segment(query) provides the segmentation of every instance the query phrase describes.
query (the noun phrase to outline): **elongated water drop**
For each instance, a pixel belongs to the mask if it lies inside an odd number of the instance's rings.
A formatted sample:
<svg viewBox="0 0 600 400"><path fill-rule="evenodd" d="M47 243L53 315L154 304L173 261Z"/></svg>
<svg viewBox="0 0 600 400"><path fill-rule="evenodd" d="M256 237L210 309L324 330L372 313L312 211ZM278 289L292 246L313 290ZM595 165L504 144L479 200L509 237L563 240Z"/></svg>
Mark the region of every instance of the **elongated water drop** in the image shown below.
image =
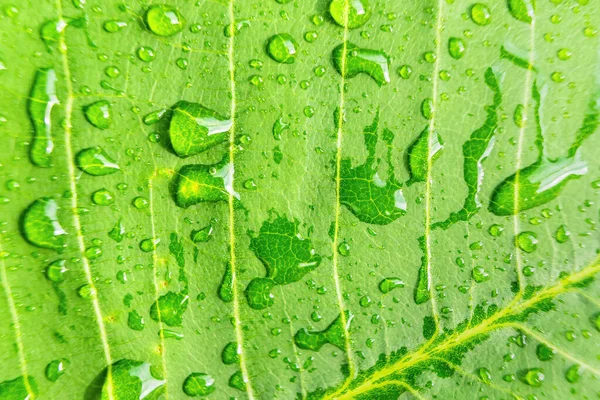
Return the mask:
<svg viewBox="0 0 600 400"><path fill-rule="evenodd" d="M522 22L526 23L531 24L534 17L535 11L535 0L507 0L507 4L511 15L516 19Z"/></svg>
<svg viewBox="0 0 600 400"><path fill-rule="evenodd" d="M54 148L54 141L52 135L52 111L55 105L60 104L56 93L56 85L57 77L54 69L50 68L42 68L37 71L34 80L30 93L30 97L28 101L28 111L33 127L34 132L29 152L30 159L33 164L39 167L50 167L51 163L51 158Z"/></svg>
<svg viewBox="0 0 600 400"><path fill-rule="evenodd" d="M352 78L361 73L367 74L380 86L384 85L390 82L389 69L389 57L384 51L361 48L350 42L346 42L345 44L341 44L334 49L332 53L332 58L334 66L338 73L347 78Z"/></svg>

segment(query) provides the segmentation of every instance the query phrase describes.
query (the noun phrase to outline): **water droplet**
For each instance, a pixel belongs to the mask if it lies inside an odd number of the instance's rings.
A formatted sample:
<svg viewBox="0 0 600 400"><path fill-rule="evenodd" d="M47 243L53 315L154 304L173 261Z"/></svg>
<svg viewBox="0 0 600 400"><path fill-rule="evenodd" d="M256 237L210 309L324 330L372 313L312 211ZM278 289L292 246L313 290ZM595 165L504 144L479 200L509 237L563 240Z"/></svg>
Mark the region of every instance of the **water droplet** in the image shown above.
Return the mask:
<svg viewBox="0 0 600 400"><path fill-rule="evenodd" d="M118 243L122 241L124 237L125 233L125 229L121 219L120 218L113 228L109 231L108 236L116 242Z"/></svg>
<svg viewBox="0 0 600 400"><path fill-rule="evenodd" d="M258 187L255 180L252 178L250 178L245 181L244 181L243 185L246 190L251 190L253 191L258 189Z"/></svg>
<svg viewBox="0 0 600 400"><path fill-rule="evenodd" d="M21 215L20 225L23 236L30 244L42 248L51 249L61 252L66 246L66 241L67 233L61 225L58 216L59 206L55 199L44 197L33 201Z"/></svg>
<svg viewBox="0 0 600 400"><path fill-rule="evenodd" d="M477 4L472 5L470 9L470 16L473 22L474 22L478 25L483 26L487 25L491 23L491 12L489 8L484 4L480 3L475 3Z"/></svg>
<svg viewBox="0 0 600 400"><path fill-rule="evenodd" d="M68 359L58 359L50 362L46 367L45 371L45 375L48 380L52 382L56 382L66 371L65 370L69 363Z"/></svg>
<svg viewBox="0 0 600 400"><path fill-rule="evenodd" d="M292 36L286 33L282 33L271 37L268 41L267 46L267 52L270 57L277 62L289 64L294 63L297 53L298 44Z"/></svg>
<svg viewBox="0 0 600 400"><path fill-rule="evenodd" d="M183 315L187 309L189 301L189 297L182 293L177 293L170 291L159 297L157 301L152 304L150 310L150 316L154 321L159 322L159 321L171 327L182 326L183 319Z"/></svg>
<svg viewBox="0 0 600 400"><path fill-rule="evenodd" d="M241 372L242 371L237 371L233 374L232 374L228 382L228 385L233 388L237 389L241 391L246 391L246 383Z"/></svg>
<svg viewBox="0 0 600 400"><path fill-rule="evenodd" d="M370 18L372 13L369 4L369 0L332 0L329 5L329 12L334 21L340 26L349 28L350 29L355 29L365 24Z"/></svg>
<svg viewBox="0 0 600 400"><path fill-rule="evenodd" d="M38 167L50 167L51 163L51 156L54 149L54 142L52 136L52 110L59 102L56 92L56 82L57 80L55 70L50 68L45 68L37 70L28 101L28 111L33 127L34 134L30 145L29 154L31 162Z"/></svg>
<svg viewBox="0 0 600 400"><path fill-rule="evenodd" d="M399 67L398 72L399 76L404 79L409 79L412 74L412 68L408 65L401 65L403 66Z"/></svg>
<svg viewBox="0 0 600 400"><path fill-rule="evenodd" d="M429 98L427 98L422 101L420 109L421 110L421 114L425 119L430 120L433 118L434 110L434 106L433 99Z"/></svg>
<svg viewBox="0 0 600 400"><path fill-rule="evenodd" d="M221 354L222 362L227 365L234 364L238 364L240 359L240 355L242 350L240 346L235 342L229 342L223 349Z"/></svg>
<svg viewBox="0 0 600 400"><path fill-rule="evenodd" d="M150 206L150 202L147 198L140 196L138 196L133 199L132 203L135 208L139 210L145 209L149 207Z"/></svg>
<svg viewBox="0 0 600 400"><path fill-rule="evenodd" d="M572 56L572 51L566 48L562 48L557 52L557 56L561 61L565 61L570 59Z"/></svg>
<svg viewBox="0 0 600 400"><path fill-rule="evenodd" d="M500 236L504 230L504 227L501 225L497 224L493 224L488 228L488 232L491 236L496 237Z"/></svg>
<svg viewBox="0 0 600 400"><path fill-rule="evenodd" d="M153 48L148 46L142 46L138 48L136 53L139 59L145 62L150 62L152 61L157 57Z"/></svg>
<svg viewBox="0 0 600 400"><path fill-rule="evenodd" d="M129 312L128 317L127 323L129 328L136 331L141 331L144 329L145 323L144 319L139 313L137 310L133 310Z"/></svg>
<svg viewBox="0 0 600 400"><path fill-rule="evenodd" d="M154 5L149 7L144 17L144 20L147 27L151 32L159 36L172 36L182 31L185 23L184 19L176 8L168 5Z"/></svg>
<svg viewBox="0 0 600 400"><path fill-rule="evenodd" d="M104 100L100 100L83 107L84 114L86 119L94 126L100 129L105 130L109 128L112 123L111 105L108 101Z"/></svg>
<svg viewBox="0 0 600 400"><path fill-rule="evenodd" d="M190 235L190 239L195 243L203 243L207 242L212 238L214 229L212 224L210 224L198 230L192 230Z"/></svg>
<svg viewBox="0 0 600 400"><path fill-rule="evenodd" d="M531 253L537 249L538 240L537 238L537 234L533 232L529 231L525 231L518 234L515 239L517 244L518 248L527 253Z"/></svg>
<svg viewBox="0 0 600 400"><path fill-rule="evenodd" d="M148 238L140 241L139 245L140 249L144 252L150 252L154 251L159 244L160 243L160 239L154 239Z"/></svg>
<svg viewBox="0 0 600 400"><path fill-rule="evenodd" d="M338 46L333 50L332 55L333 63L336 71L346 78L352 78L361 73L367 74L380 86L384 85L390 82L389 69L389 57L384 51L362 48L350 42L346 42ZM344 65L344 71L341 70Z"/></svg>
<svg viewBox="0 0 600 400"><path fill-rule="evenodd" d="M87 174L95 176L101 176L115 173L120 170L119 166L102 148L97 146L81 150L76 156L76 163L77 167Z"/></svg>
<svg viewBox="0 0 600 400"><path fill-rule="evenodd" d="M211 202L228 201L230 194L239 200L239 195L232 186L233 182L233 165L228 160L227 155L220 163L212 165L196 164L187 165L181 168L174 178L175 182L174 186L175 190L175 202L180 207L186 208L190 206L204 202Z"/></svg>
<svg viewBox="0 0 600 400"><path fill-rule="evenodd" d="M567 242L569 239L571 234L570 233L567 229L565 225L560 225L556 231L554 236L557 242L562 244L563 243Z"/></svg>
<svg viewBox="0 0 600 400"><path fill-rule="evenodd" d="M427 179L429 167L441 154L444 144L443 140L435 130L432 135L428 125L407 149L406 158L407 167L410 175L410 179L407 183L407 186L417 182L425 182Z"/></svg>
<svg viewBox="0 0 600 400"><path fill-rule="evenodd" d="M275 285L286 285L299 281L309 272L317 268L321 261L321 256L316 254L310 239L302 237L299 231L299 220L290 221L284 216L275 215L271 220L264 221L258 235L251 237L250 248L264 266L266 271L265 278L254 278L247 287L245 293L250 307L256 309L263 309L273 304L274 297L271 291ZM283 251L273 251L279 248Z"/></svg>
<svg viewBox="0 0 600 400"><path fill-rule="evenodd" d="M152 125L158 122L166 115L167 111L166 109L162 109L154 111L153 111L147 114L143 117L143 120L144 124L148 125Z"/></svg>
<svg viewBox="0 0 600 400"><path fill-rule="evenodd" d="M77 289L77 293L81 298L89 300L94 298L96 295L96 290L93 286L89 284L86 284L81 286Z"/></svg>
<svg viewBox="0 0 600 400"><path fill-rule="evenodd" d="M395 177L392 160L392 143L394 136L392 132L387 129L383 130L383 139L387 146L387 180L383 180L379 175L378 170L382 164L381 159L376 157L376 149L379 138L378 130L379 122L379 113L376 113L372 125L365 127L363 134L364 142L368 154L365 163L352 168L355 159L343 158L340 164L340 203L347 207L359 220L370 224L385 225L389 224L405 214L407 206L401 189L402 185ZM334 121L338 124L340 120L337 116L339 112L336 112Z"/></svg>
<svg viewBox="0 0 600 400"><path fill-rule="evenodd" d="M297 331L294 337L294 341L299 348L314 351L319 351L322 346L329 343L337 347L341 350L346 350L346 333L349 329L354 316L348 311L344 311L345 321L342 318L341 313L328 327L321 331L310 331L305 328L303 328Z"/></svg>
<svg viewBox="0 0 600 400"><path fill-rule="evenodd" d="M486 270L481 266L477 266L475 267L474 267L471 274L474 281L478 283L481 283L489 280L491 278L490 277Z"/></svg>
<svg viewBox="0 0 600 400"><path fill-rule="evenodd" d="M451 57L457 60L461 59L464 55L466 50L466 46L464 41L462 39L454 37L450 37L448 41L448 51Z"/></svg>
<svg viewBox="0 0 600 400"><path fill-rule="evenodd" d="M565 377L568 382L571 383L577 383L581 377L581 367L578 365L571 365L573 366L569 367L565 373Z"/></svg>
<svg viewBox="0 0 600 400"><path fill-rule="evenodd" d="M525 126L527 121L527 114L525 110L525 108L522 104L518 104L515 108L513 116L513 120L516 126L520 128L526 127Z"/></svg>
<svg viewBox="0 0 600 400"><path fill-rule="evenodd" d="M522 382L530 386L535 387L540 387L545 379L545 376L541 368L532 368L521 372L519 377Z"/></svg>
<svg viewBox="0 0 600 400"><path fill-rule="evenodd" d="M183 390L185 394L191 397L207 396L216 390L215 381L211 376L205 373L191 373L185 380L183 384Z"/></svg>
<svg viewBox="0 0 600 400"><path fill-rule="evenodd" d="M488 368L483 367L478 369L478 375L481 380L486 383L491 383L492 379L491 373Z"/></svg>
<svg viewBox="0 0 600 400"><path fill-rule="evenodd" d="M350 246L348 242L344 241L340 243L338 247L338 253L343 256L349 256L350 254Z"/></svg>
<svg viewBox="0 0 600 400"><path fill-rule="evenodd" d="M535 0L508 0L508 7L511 14L514 18L522 22L526 23L531 24L534 17L535 11Z"/></svg>
<svg viewBox="0 0 600 400"><path fill-rule="evenodd" d="M113 204L115 200L114 196L112 192L104 188L96 191L92 194L92 202L97 205L109 205Z"/></svg>
<svg viewBox="0 0 600 400"><path fill-rule="evenodd" d="M406 285L405 284L400 278L396 278L392 277L390 278L386 278L382 280L379 284L379 289L381 293L386 294L397 288L402 288Z"/></svg>
<svg viewBox="0 0 600 400"><path fill-rule="evenodd" d="M66 267L66 260L60 259L50 263L45 270L45 275L47 279L55 283L59 283L65 280L68 270Z"/></svg>
<svg viewBox="0 0 600 400"><path fill-rule="evenodd" d="M549 361L553 359L555 354L555 351L551 348L547 346L544 344L539 344L536 348L536 354L537 358L541 361Z"/></svg>
<svg viewBox="0 0 600 400"><path fill-rule="evenodd" d="M127 359L122 359L110 365L110 377L108 373L108 368L102 372L103 384L101 398L106 399L149 400L162 398L164 394L166 381L159 374L159 370L149 363Z"/></svg>
<svg viewBox="0 0 600 400"><path fill-rule="evenodd" d="M169 132L170 142L173 149L178 156L183 158L200 153L227 140L229 131L233 125L233 121L222 116L215 111L207 108L197 103L193 103L185 101L180 101L173 107L173 111L169 127Z"/></svg>
<svg viewBox="0 0 600 400"><path fill-rule="evenodd" d="M104 30L109 33L116 33L121 31L125 28L127 27L127 23L123 21L111 20L107 21L103 24L103 26Z"/></svg>

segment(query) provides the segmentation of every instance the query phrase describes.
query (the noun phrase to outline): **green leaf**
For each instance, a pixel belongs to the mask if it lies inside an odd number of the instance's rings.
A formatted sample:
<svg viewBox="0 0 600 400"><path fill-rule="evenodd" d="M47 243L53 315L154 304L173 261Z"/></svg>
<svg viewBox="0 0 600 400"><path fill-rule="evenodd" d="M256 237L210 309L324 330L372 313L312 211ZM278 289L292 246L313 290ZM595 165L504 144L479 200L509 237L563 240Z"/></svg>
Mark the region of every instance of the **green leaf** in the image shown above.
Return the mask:
<svg viewBox="0 0 600 400"><path fill-rule="evenodd" d="M156 400L196 398L279 399L561 399L598 397L600 369L597 347L600 326L598 221L600 217L600 74L600 3L589 0L403 0L226 0L204 1L41 0L27 3L7 0L0 6L0 144L0 399Z"/></svg>

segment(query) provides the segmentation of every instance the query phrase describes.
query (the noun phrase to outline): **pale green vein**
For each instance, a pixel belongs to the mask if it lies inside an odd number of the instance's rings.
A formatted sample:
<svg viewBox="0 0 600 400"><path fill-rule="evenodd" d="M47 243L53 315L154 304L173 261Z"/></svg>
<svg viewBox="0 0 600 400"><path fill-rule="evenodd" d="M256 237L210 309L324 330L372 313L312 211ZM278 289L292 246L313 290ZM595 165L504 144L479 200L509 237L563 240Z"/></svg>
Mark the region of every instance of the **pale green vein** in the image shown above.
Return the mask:
<svg viewBox="0 0 600 400"><path fill-rule="evenodd" d="M436 332L429 341L434 341L440 329L439 316L435 296L433 290L431 264L431 229L432 175L432 168L433 158L428 156L427 159L427 168L425 192L425 230L424 234L425 244L425 259L427 264L425 265L430 294L431 305L436 327ZM444 0L438 0L435 27L435 48L434 53L436 57L434 65L432 84L432 91L433 113L429 122L428 128L429 132L434 132L437 113L438 101L438 90L441 50L442 20ZM428 137L428 154L431 154L430 150L433 144L432 141L436 135L430 134Z"/></svg>
<svg viewBox="0 0 600 400"><path fill-rule="evenodd" d="M64 31L62 31L59 36L58 46L62 59L64 78L67 90L67 96L65 106L64 130L65 136L64 141L67 160L69 183L71 194L71 209L78 247L81 257L83 268L87 283L95 293L91 300L96 321L98 327L104 355L107 366L107 391L109 400L114 400L113 385L111 372L112 362L112 358L106 330L101 309L92 275L89 261L85 255L85 245L80 218L78 212L78 199L73 150L71 142L73 102L74 102L72 82L67 53L67 47L64 35ZM56 0L56 7L59 20L63 20L62 5L60 0Z"/></svg>
<svg viewBox="0 0 600 400"><path fill-rule="evenodd" d="M356 371L348 329L341 283L339 277L339 260L338 249L341 206L340 200L341 178L342 144L343 146L343 130L345 99L345 76L343 72L341 76L340 89L339 110L337 118L336 165L336 174L335 178L336 188L336 198L334 216L334 227L332 245L332 267L338 306L340 310L340 319L344 328L345 348L346 357L348 361L348 377L346 384L355 377ZM349 0L346 0L344 6L344 14L343 47L341 63L341 71L346 71L347 54L347 43L349 30L348 26L349 6Z"/></svg>
<svg viewBox="0 0 600 400"><path fill-rule="evenodd" d="M519 181L522 157L524 136L527 124L523 124L519 129L516 157L516 168L513 198L513 208L514 212L513 219L513 234L515 238L520 231L519 210L519 203L520 185ZM524 292L524 278L522 274L522 258L519 250L517 247L515 260L517 277L519 286L519 290L512 302L518 301L522 296ZM525 74L525 82L523 88L523 105L527 113L531 99L531 90L533 73L532 69L528 68ZM536 18L533 14L531 24L529 42L529 48L528 61L529 65L533 65L535 57L535 30Z"/></svg>
<svg viewBox="0 0 600 400"><path fill-rule="evenodd" d="M230 264L232 279L233 310L236 340L240 345L239 364L249 400L254 400L254 394L247 367L246 360L246 353L244 347L243 333L241 325L237 276L237 269L235 249L236 238L235 235L235 212L234 207L235 197L233 191L228 191L229 219L229 236ZM229 161L234 169L235 152L236 104L235 61L234 54L235 34L231 34L229 39L228 50L229 73L231 97L230 116L232 123L229 136ZM234 0L230 0L228 10L230 22L231 26L235 26L235 17ZM233 172L231 186L234 187L235 175Z"/></svg>
<svg viewBox="0 0 600 400"><path fill-rule="evenodd" d="M294 340L292 340L291 343L294 352L294 356L298 365L300 368L299 377L300 375L300 386L302 398L303 399L307 398L307 393L305 380L304 373L304 368L302 364L298 353L298 349ZM283 306L285 317L290 321L289 326L290 333L290 337L294 337L295 333L294 325L287 310L287 304L283 289L280 285L280 296L283 300Z"/></svg>
<svg viewBox="0 0 600 400"><path fill-rule="evenodd" d="M22 338L22 332L17 309L13 297L12 290L9 283L7 274L6 272L5 253L2 246L2 238L0 235L0 277L2 281L2 285L9 307L10 314L15 337L20 368L28 395L33 399L35 398L35 394L30 384L29 379L28 371Z"/></svg>

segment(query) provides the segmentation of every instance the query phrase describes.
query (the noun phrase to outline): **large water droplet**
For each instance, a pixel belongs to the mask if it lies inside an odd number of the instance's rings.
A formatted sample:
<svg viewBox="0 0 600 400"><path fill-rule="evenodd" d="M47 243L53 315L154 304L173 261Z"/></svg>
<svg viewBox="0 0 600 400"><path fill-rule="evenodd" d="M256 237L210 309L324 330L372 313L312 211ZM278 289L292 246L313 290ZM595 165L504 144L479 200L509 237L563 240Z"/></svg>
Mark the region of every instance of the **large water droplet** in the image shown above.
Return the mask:
<svg viewBox="0 0 600 400"><path fill-rule="evenodd" d="M104 100L100 100L83 107L84 114L87 120L94 126L100 129L105 130L109 128L112 123L111 109L111 105L108 101Z"/></svg>
<svg viewBox="0 0 600 400"><path fill-rule="evenodd" d="M51 155L54 149L54 143L52 135L52 120L51 113L55 105L60 104L56 94L56 83L57 79L54 69L46 68L37 70L28 101L28 111L33 127L34 133L30 147L30 159L33 164L40 167L49 167L51 164Z"/></svg>
<svg viewBox="0 0 600 400"><path fill-rule="evenodd" d="M100 146L87 148L82 150L76 155L75 159L77 167L87 174L95 176L101 176L115 173L120 170L119 166Z"/></svg>
<svg viewBox="0 0 600 400"><path fill-rule="evenodd" d="M171 36L181 32L185 24L185 20L176 8L168 5L154 5L149 7L144 17L144 20L149 30L153 33L160 36Z"/></svg>
<svg viewBox="0 0 600 400"><path fill-rule="evenodd" d="M291 35L285 33L281 34L275 35L270 38L267 44L267 52L270 57L277 62L289 64L294 63L297 53L298 44Z"/></svg>
<svg viewBox="0 0 600 400"><path fill-rule="evenodd" d="M211 376L205 373L191 373L185 380L183 384L183 390L185 394L191 397L207 396L216 390L215 381Z"/></svg>
<svg viewBox="0 0 600 400"><path fill-rule="evenodd" d="M389 57L384 51L362 48L350 42L346 42L345 44L341 44L334 49L332 53L332 58L334 66L338 73L347 78L352 78L361 73L367 74L380 86L384 85L390 82L389 69Z"/></svg>
<svg viewBox="0 0 600 400"><path fill-rule="evenodd" d="M61 251L65 248L67 233L60 224L58 217L59 206L55 199L44 197L33 201L26 210L21 215L20 225L23 236L31 244L41 248L51 249Z"/></svg>
<svg viewBox="0 0 600 400"><path fill-rule="evenodd" d="M329 12L334 21L339 25L343 27L347 27L351 29L357 28L365 24L370 18L372 13L369 4L369 0L332 0L329 6Z"/></svg>

